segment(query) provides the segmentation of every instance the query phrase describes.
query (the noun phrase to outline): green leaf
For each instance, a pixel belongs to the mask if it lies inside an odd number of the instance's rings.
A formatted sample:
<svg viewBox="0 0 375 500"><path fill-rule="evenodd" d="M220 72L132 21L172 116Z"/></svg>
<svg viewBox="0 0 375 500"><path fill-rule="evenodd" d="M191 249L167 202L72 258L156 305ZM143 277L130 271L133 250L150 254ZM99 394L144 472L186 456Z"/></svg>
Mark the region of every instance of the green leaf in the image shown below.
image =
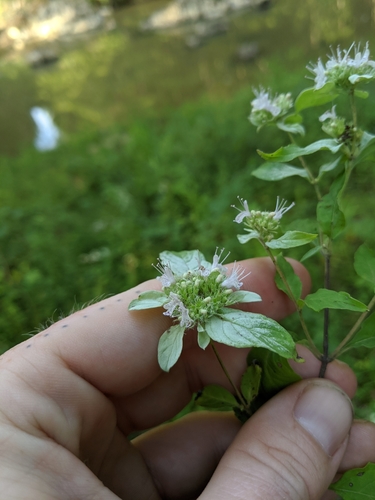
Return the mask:
<svg viewBox="0 0 375 500"><path fill-rule="evenodd" d="M205 259L204 255L200 251L196 250L186 251L177 252L165 251L160 254L159 258L163 265L168 265L171 269L174 274L181 275L190 270L197 269L201 264L205 265L209 264Z"/></svg>
<svg viewBox="0 0 375 500"><path fill-rule="evenodd" d="M261 381L261 376L262 370L260 366L254 363L248 366L242 377L241 382L241 392L247 402L249 403L254 400L257 395L258 395Z"/></svg>
<svg viewBox="0 0 375 500"><path fill-rule="evenodd" d="M302 283L299 277L295 273L293 268L289 262L284 258L282 254L280 254L276 257L276 261L287 282L289 286L289 290L285 285L278 273L275 274L275 281L277 286L279 290L283 291L289 298L299 299L301 295L302 289Z"/></svg>
<svg viewBox="0 0 375 500"><path fill-rule="evenodd" d="M363 468L359 468L350 470L344 473L342 477L338 481L333 484L331 484L329 489L334 491L341 496L342 500L375 500L375 464L369 463Z"/></svg>
<svg viewBox="0 0 375 500"><path fill-rule="evenodd" d="M371 134L367 132L363 132L363 134L361 138L361 142L359 148L357 157L356 157L353 162L355 166L356 165L367 159L372 156L375 150L375 135Z"/></svg>
<svg viewBox="0 0 375 500"><path fill-rule="evenodd" d="M337 143L337 141L333 139L324 139L315 142L305 147L300 147L294 144L291 144L285 147L282 147L272 153L265 153L257 149L258 154L264 159L273 162L288 162L296 158L312 154L318 151L327 150L332 151L330 152L335 153L339 151L342 145Z"/></svg>
<svg viewBox="0 0 375 500"><path fill-rule="evenodd" d="M256 231L250 231L249 229L249 234L245 234L237 235L237 237L240 243L242 244L246 243L252 239L259 239L260 236L258 232Z"/></svg>
<svg viewBox="0 0 375 500"><path fill-rule="evenodd" d="M323 176L326 173L331 171L335 169L340 162L342 158L342 155L339 156L339 157L332 161L324 164L320 167L319 172L319 174L317 180L320 180Z"/></svg>
<svg viewBox="0 0 375 500"><path fill-rule="evenodd" d="M368 83L374 79L374 75L370 73L368 74L354 74L350 76L349 76L348 80L349 80L351 84L355 85L362 82Z"/></svg>
<svg viewBox="0 0 375 500"><path fill-rule="evenodd" d="M291 384L299 381L302 378L294 372L286 359L273 352L263 348L255 348L250 351L247 359L248 364L257 363L262 368L261 391L269 395L269 397Z"/></svg>
<svg viewBox="0 0 375 500"><path fill-rule="evenodd" d="M305 130L303 126L301 124L297 123L288 123L282 120L276 122L276 126L281 130L290 133L295 134L299 134L303 136L305 135Z"/></svg>
<svg viewBox="0 0 375 500"><path fill-rule="evenodd" d="M283 249L292 248L304 245L314 240L317 236L317 234L306 233L299 231L288 231L279 238L266 243L269 248L276 249Z"/></svg>
<svg viewBox="0 0 375 500"><path fill-rule="evenodd" d="M335 85L329 82L320 89L316 90L314 87L305 89L300 93L295 102L295 108L298 113L304 109L305 109L322 105L332 101L340 94L335 90Z"/></svg>
<svg viewBox="0 0 375 500"><path fill-rule="evenodd" d="M198 344L201 349L205 350L209 344L210 342L210 338L205 330L205 328L200 324L199 323L197 328L198 334Z"/></svg>
<svg viewBox="0 0 375 500"><path fill-rule="evenodd" d="M309 252L306 252L300 260L300 262L302 262L306 260L312 256L320 252L320 251L322 247L319 245L320 246L316 246L308 251Z"/></svg>
<svg viewBox="0 0 375 500"><path fill-rule="evenodd" d="M206 409L214 411L231 411L234 407L239 406L237 401L233 395L229 391L224 388L220 386L214 385L209 385L204 388L202 392L196 399L196 404Z"/></svg>
<svg viewBox="0 0 375 500"><path fill-rule="evenodd" d="M344 182L344 175L340 175L334 182L331 187L330 192L320 200L317 206L317 219L323 233L332 239L335 239L342 231L345 227L345 217L340 208L339 200Z"/></svg>
<svg viewBox="0 0 375 500"><path fill-rule="evenodd" d="M341 292L325 289L319 289L314 293L307 296L304 300L306 306L317 312L327 308L330 309L340 309L360 312L364 312L368 310L366 305L350 296L347 292L339 291Z"/></svg>
<svg viewBox="0 0 375 500"><path fill-rule="evenodd" d="M164 332L159 341L158 348L158 361L160 366L165 372L169 372L170 368L177 362L181 354L183 346L183 342L184 328L179 325L175 325Z"/></svg>
<svg viewBox="0 0 375 500"><path fill-rule="evenodd" d="M235 291L229 295L227 301L227 305L230 305L238 303L243 303L258 302L262 301L262 300L261 296L254 292L242 291Z"/></svg>
<svg viewBox="0 0 375 500"><path fill-rule="evenodd" d="M163 306L169 300L165 293L158 291L148 291L140 294L137 299L135 299L128 305L128 310L139 310L155 308Z"/></svg>
<svg viewBox="0 0 375 500"><path fill-rule="evenodd" d="M354 95L359 98L364 99L368 98L369 94L369 92L357 89L354 90Z"/></svg>
<svg viewBox="0 0 375 500"><path fill-rule="evenodd" d="M206 330L211 339L227 345L240 348L257 347L264 347L280 354L281 356L295 359L297 355L295 348L295 344L289 333L277 322L263 315L226 308L223 308L220 314L209 319L206 323Z"/></svg>
<svg viewBox="0 0 375 500"><path fill-rule="evenodd" d="M354 259L354 267L356 272L360 277L369 282L373 285L375 285L375 252L363 244L358 249L355 254Z"/></svg>
<svg viewBox="0 0 375 500"><path fill-rule="evenodd" d="M348 348L356 348L360 347L373 348L375 347L375 314L373 313L367 317L363 322L360 329L351 341L345 346L345 350Z"/></svg>
<svg viewBox="0 0 375 500"><path fill-rule="evenodd" d="M266 162L258 168L252 172L252 175L260 179L270 181L277 181L288 177L295 176L299 176L304 178L308 178L307 172L302 168L298 168L284 163Z"/></svg>

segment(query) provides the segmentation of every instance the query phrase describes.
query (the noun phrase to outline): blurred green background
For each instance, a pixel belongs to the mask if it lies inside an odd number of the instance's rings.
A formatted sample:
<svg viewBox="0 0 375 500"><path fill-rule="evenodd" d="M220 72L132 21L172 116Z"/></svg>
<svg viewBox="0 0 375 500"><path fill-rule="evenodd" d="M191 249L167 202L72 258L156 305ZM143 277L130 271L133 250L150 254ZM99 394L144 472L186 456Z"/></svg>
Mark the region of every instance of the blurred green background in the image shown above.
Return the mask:
<svg viewBox="0 0 375 500"><path fill-rule="evenodd" d="M132 1L114 11L115 29L49 44L59 54L56 63L34 69L24 59L25 50L0 49L0 312L0 352L25 339L27 335L94 298L115 294L155 275L153 266L160 251L198 248L209 258L217 246L227 248L233 260L263 254L255 244L240 246L236 238L238 230L233 221L237 195L246 198L253 208L273 210L277 194L297 203L288 216L288 223L314 217L315 203L313 191L302 179L291 178L279 183L266 183L250 175L262 162L255 149L270 151L286 143L286 137L269 127L258 134L248 121L253 87L261 84L280 92L291 91L295 97L308 84L306 64L328 54L330 45L348 48L353 41L368 42L375 51L375 2L371 0L275 0L227 19L224 31L213 37L206 37L194 50L186 45L192 26L158 32L141 32L139 24L167 1ZM333 285L368 303L371 292L353 273L353 253L365 239L374 249L374 165L369 163L356 171L346 197L347 229L336 242L333 263ZM375 356L363 350L351 353L345 358L355 368L361 387L356 400L357 414L375 420L374 390ZM49 109L63 135L60 145L53 151L39 152L33 146L35 128L29 113L33 105ZM366 129L375 134L374 87L368 86L373 98L359 102L359 116ZM346 332L354 317L341 313L332 314L333 345ZM301 143L323 136L317 117L324 111L320 109L305 117L308 133ZM321 260L316 256L306 263L317 289L322 283ZM247 60L240 54L242 45L255 45L257 54ZM312 328L318 341L322 325L312 316ZM324 158L318 155L310 160L315 171ZM345 113L344 101L338 111ZM292 253L299 258L303 250ZM290 328L298 328L290 319Z"/></svg>

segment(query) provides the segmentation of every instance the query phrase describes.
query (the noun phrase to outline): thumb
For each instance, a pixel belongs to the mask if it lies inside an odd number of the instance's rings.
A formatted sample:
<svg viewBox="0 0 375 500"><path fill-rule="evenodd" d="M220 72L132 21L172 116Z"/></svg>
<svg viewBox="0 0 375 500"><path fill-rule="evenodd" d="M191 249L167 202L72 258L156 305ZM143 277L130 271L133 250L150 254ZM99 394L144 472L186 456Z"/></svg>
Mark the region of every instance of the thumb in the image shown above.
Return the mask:
<svg viewBox="0 0 375 500"><path fill-rule="evenodd" d="M277 499L304 500L319 500L332 481L345 451L353 416L351 403L347 395L337 386L328 380L312 379L302 381L287 388L269 401L244 425L225 454L207 487L198 500L273 500Z"/></svg>

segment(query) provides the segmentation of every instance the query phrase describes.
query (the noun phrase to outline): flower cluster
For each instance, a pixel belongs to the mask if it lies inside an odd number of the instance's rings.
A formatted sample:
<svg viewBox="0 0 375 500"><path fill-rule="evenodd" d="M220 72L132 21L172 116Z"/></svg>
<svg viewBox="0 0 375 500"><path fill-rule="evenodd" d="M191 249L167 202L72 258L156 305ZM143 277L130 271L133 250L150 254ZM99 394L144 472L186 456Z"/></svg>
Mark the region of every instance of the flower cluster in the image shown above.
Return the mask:
<svg viewBox="0 0 375 500"><path fill-rule="evenodd" d="M336 106L333 106L331 110L325 112L319 117L319 121L322 122L322 130L328 135L336 139L340 138L345 131L346 127L346 123L345 119L336 115L336 109L335 111Z"/></svg>
<svg viewBox="0 0 375 500"><path fill-rule="evenodd" d="M348 50L341 50L339 46L335 53L332 49L332 54L328 56L328 60L325 65L320 58L316 64L311 64L306 68L314 75L315 89L317 90L323 87L326 83L331 82L337 87L345 90L353 88L357 84L361 82L368 82L375 79L375 61L370 60L370 53L367 42L362 52L360 45L353 43Z"/></svg>
<svg viewBox="0 0 375 500"><path fill-rule="evenodd" d="M271 122L285 115L292 106L293 104L292 98L290 93L272 96L269 90L268 91L261 87L259 90L254 89L255 99L251 102L252 110L249 119L252 124L259 127Z"/></svg>
<svg viewBox="0 0 375 500"><path fill-rule="evenodd" d="M223 251L214 254L212 263L197 262L195 268L187 271L182 274L174 273L168 263L160 261L156 267L162 275L158 277L168 300L163 306L165 310L164 314L177 320L182 327L187 329L196 326L219 312L220 309L233 303L229 298L234 289L239 290L243 284L243 279L248 275L239 265L235 263L230 273L222 263L227 257L221 260Z"/></svg>
<svg viewBox="0 0 375 500"><path fill-rule="evenodd" d="M248 204L246 200L239 198L243 208L242 210L234 206L239 212L234 221L238 223L244 223L250 231L255 232L261 240L268 242L272 240L280 227L280 221L283 215L295 205L294 202L287 207L287 200L280 200L279 196L277 199L275 210L270 212L264 211L249 210Z"/></svg>

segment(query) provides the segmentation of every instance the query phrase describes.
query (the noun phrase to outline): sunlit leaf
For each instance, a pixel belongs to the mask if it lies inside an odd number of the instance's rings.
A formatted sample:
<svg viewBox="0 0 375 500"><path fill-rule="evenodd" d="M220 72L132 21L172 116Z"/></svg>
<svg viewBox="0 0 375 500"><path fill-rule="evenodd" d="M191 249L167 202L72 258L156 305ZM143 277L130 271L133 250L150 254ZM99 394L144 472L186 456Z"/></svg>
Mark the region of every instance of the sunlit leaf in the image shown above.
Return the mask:
<svg viewBox="0 0 375 500"><path fill-rule="evenodd" d="M343 475L339 480L330 486L330 489L334 491L341 496L342 500L375 500L375 464L369 463L363 468L353 469L346 472Z"/></svg>
<svg viewBox="0 0 375 500"><path fill-rule="evenodd" d="M342 158L342 156L339 156L339 157L330 162L324 164L319 168L319 172L318 179L319 180L322 178L324 174L331 171L335 169L340 162Z"/></svg>
<svg viewBox="0 0 375 500"><path fill-rule="evenodd" d="M234 407L238 406L238 403L234 396L227 390L221 386L213 385L209 385L204 388L202 392L196 399L196 404L206 409L214 411L231 411Z"/></svg>
<svg viewBox="0 0 375 500"><path fill-rule="evenodd" d="M299 123L288 123L284 121L281 120L276 122L276 126L281 130L292 134L299 134L303 136L305 135L305 130L303 126Z"/></svg>
<svg viewBox="0 0 375 500"><path fill-rule="evenodd" d="M307 296L304 300L306 306L315 311L318 312L326 308L331 309L340 309L361 312L367 311L367 306L358 300L353 298L346 292L341 291L339 292L333 290L323 289L319 289L314 293Z"/></svg>
<svg viewBox="0 0 375 500"><path fill-rule="evenodd" d="M285 293L291 298L298 299L300 298L302 290L302 283L300 279L289 262L284 258L282 254L279 254L276 258L276 262L288 284L289 288L287 287L282 279L278 273L275 274L275 281L278 288Z"/></svg>
<svg viewBox="0 0 375 500"><path fill-rule="evenodd" d="M243 244L253 239L259 239L260 236L258 232L256 231L249 231L249 233L247 234L243 234L237 235L237 237L240 243Z"/></svg>
<svg viewBox="0 0 375 500"><path fill-rule="evenodd" d="M204 328L201 324L198 324L197 330L198 334L198 344L201 349L205 350L209 344L210 342L210 338Z"/></svg>
<svg viewBox="0 0 375 500"><path fill-rule="evenodd" d="M165 251L160 254L160 259L163 264L169 266L174 274L181 275L190 270L196 269L202 264L204 265L208 264L204 256L200 251L196 250L186 251L177 252Z"/></svg>
<svg viewBox="0 0 375 500"><path fill-rule="evenodd" d="M283 249L292 248L304 245L309 243L314 240L317 236L317 234L306 233L299 231L288 231L278 239L274 239L266 243L267 246L272 249Z"/></svg>
<svg viewBox="0 0 375 500"><path fill-rule="evenodd" d="M167 296L162 292L158 291L148 291L140 294L137 299L135 299L129 304L128 309L131 310L140 310L160 307L164 305L169 300Z"/></svg>
<svg viewBox="0 0 375 500"><path fill-rule="evenodd" d="M333 139L323 139L312 143L305 147L300 147L294 144L279 148L279 149L272 153L265 153L259 150L257 150L258 153L263 159L274 162L288 162L302 156L310 155L318 151L328 150L334 153L338 152L341 148L341 144L339 144Z"/></svg>
<svg viewBox="0 0 375 500"><path fill-rule="evenodd" d="M370 282L373 285L375 285L375 252L363 244L358 249L355 254L354 259L354 267L358 275L365 280Z"/></svg>
<svg viewBox="0 0 375 500"><path fill-rule="evenodd" d="M295 102L295 108L297 112L301 111L308 108L313 107L319 106L331 102L339 95L335 88L334 83L329 82L320 89L316 90L314 87L305 89L300 93Z"/></svg>
<svg viewBox="0 0 375 500"><path fill-rule="evenodd" d="M238 303L244 303L257 302L262 301L262 300L261 296L254 292L245 291L239 290L241 291L236 291L232 293L228 296L227 303L227 305L230 305Z"/></svg>
<svg viewBox="0 0 375 500"><path fill-rule="evenodd" d="M264 347L280 354L281 356L289 358L296 358L295 344L289 333L280 324L273 320L260 314L246 312L227 308L223 308L220 315L214 316L207 321L205 325L207 333L213 340L233 347L244 348L256 346L259 347Z"/></svg>
<svg viewBox="0 0 375 500"><path fill-rule="evenodd" d="M179 325L175 325L164 332L159 341L158 348L158 361L160 366L164 371L168 372L173 365L177 362L181 354L183 346L183 342L184 328Z"/></svg>
<svg viewBox="0 0 375 500"><path fill-rule="evenodd" d="M304 254L300 260L300 262L302 262L308 259L314 255L320 252L320 251L322 247L319 245L320 246L316 246Z"/></svg>
<svg viewBox="0 0 375 500"><path fill-rule="evenodd" d="M251 173L251 174L260 179L264 180L273 181L277 181L288 177L295 176L299 176L304 178L308 178L308 174L303 168L299 168L283 163L267 162L262 165Z"/></svg>

